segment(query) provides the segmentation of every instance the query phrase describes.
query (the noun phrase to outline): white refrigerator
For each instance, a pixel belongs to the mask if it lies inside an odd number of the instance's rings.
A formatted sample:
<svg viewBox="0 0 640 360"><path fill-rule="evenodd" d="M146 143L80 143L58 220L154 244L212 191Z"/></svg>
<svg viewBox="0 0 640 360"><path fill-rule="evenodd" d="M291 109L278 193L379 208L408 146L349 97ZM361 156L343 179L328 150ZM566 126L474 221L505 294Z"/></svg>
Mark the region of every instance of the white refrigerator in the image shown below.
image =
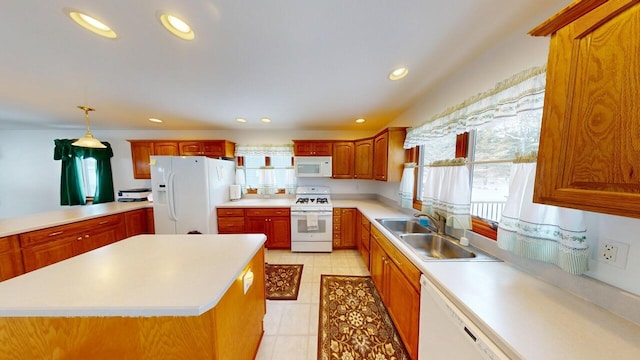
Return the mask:
<svg viewBox="0 0 640 360"><path fill-rule="evenodd" d="M217 224L216 205L229 201L229 188L234 179L235 162L231 161L214 159L201 156L151 156L151 180L152 186L155 229L155 234L186 234L190 232L198 232L204 234L213 234L218 233Z"/></svg>

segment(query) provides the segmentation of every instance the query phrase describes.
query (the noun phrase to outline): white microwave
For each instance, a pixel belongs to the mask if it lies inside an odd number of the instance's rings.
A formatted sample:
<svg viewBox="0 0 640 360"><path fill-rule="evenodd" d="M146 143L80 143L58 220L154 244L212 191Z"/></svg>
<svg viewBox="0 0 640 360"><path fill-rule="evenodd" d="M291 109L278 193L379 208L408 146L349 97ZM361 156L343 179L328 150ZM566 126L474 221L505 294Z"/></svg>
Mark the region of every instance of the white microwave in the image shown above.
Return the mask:
<svg viewBox="0 0 640 360"><path fill-rule="evenodd" d="M297 177L332 177L332 157L300 156L295 156L294 159L294 164L295 172Z"/></svg>

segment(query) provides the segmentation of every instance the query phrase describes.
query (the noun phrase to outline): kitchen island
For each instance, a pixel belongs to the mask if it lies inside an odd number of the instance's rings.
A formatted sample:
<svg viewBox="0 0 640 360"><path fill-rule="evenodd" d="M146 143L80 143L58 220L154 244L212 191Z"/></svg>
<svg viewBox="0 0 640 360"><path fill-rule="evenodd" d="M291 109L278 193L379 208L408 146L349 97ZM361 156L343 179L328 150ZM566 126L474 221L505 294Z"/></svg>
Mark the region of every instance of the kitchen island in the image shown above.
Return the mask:
<svg viewBox="0 0 640 360"><path fill-rule="evenodd" d="M138 235L0 283L0 354L6 359L45 358L81 358L160 359L164 358L211 359L252 358L257 351L263 331L262 321L266 310L264 286L264 235Z"/></svg>

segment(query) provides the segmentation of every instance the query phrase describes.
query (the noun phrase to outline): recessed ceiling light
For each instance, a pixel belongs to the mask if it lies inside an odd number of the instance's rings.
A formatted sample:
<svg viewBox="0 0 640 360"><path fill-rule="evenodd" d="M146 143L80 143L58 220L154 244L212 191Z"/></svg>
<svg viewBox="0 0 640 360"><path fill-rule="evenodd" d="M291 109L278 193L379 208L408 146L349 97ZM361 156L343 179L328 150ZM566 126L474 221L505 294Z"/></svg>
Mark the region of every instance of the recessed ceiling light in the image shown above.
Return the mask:
<svg viewBox="0 0 640 360"><path fill-rule="evenodd" d="M394 69L389 75L389 79L392 80L398 80L404 78L408 73L408 69L403 67L401 67Z"/></svg>
<svg viewBox="0 0 640 360"><path fill-rule="evenodd" d="M246 123L247 121L246 119L242 118L236 118L236 121L240 123Z"/></svg>
<svg viewBox="0 0 640 360"><path fill-rule="evenodd" d="M262 117L261 122L265 123L269 123L272 121L268 118L263 118Z"/></svg>
<svg viewBox="0 0 640 360"><path fill-rule="evenodd" d="M150 122L159 123L163 123L163 120L156 118L150 118L148 119Z"/></svg>
<svg viewBox="0 0 640 360"><path fill-rule="evenodd" d="M356 119L355 122L358 123L364 123L366 120L363 118L358 118L360 119Z"/></svg>
<svg viewBox="0 0 640 360"><path fill-rule="evenodd" d="M159 13L159 17L162 24L166 29L174 35L184 40L192 40L195 38L195 34L191 28L186 22L179 18L174 15L163 13Z"/></svg>
<svg viewBox="0 0 640 360"><path fill-rule="evenodd" d="M78 24L88 30L94 33L107 38L113 39L117 38L117 34L108 26L103 22L99 20L94 17L88 15L74 10L65 9L65 11L69 16L73 20Z"/></svg>

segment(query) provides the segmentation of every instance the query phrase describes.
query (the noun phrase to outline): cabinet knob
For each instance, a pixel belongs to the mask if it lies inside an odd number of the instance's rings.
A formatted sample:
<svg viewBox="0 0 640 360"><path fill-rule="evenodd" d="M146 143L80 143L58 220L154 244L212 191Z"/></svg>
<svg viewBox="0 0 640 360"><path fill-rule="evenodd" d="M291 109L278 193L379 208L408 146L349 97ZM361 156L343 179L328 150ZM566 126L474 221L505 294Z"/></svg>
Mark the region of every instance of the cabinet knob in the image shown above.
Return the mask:
<svg viewBox="0 0 640 360"><path fill-rule="evenodd" d="M76 239L78 240L82 240L82 237L81 236Z"/></svg>

